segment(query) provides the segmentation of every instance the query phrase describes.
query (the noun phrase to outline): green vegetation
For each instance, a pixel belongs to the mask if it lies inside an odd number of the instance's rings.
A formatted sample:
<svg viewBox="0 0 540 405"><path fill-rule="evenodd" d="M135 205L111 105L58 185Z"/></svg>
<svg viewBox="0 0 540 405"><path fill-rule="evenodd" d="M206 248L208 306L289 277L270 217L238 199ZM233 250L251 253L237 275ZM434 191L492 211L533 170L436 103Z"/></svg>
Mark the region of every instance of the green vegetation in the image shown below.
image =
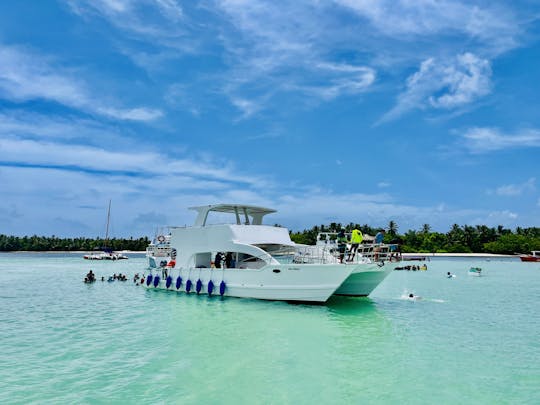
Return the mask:
<svg viewBox="0 0 540 405"><path fill-rule="evenodd" d="M447 233L432 232L429 224L424 224L419 231L409 230L403 234L399 234L397 224L391 220L386 228L385 243L400 243L402 252L435 253L489 253L504 254L527 253L533 250L540 250L540 228L536 227L526 228L517 228L513 231L500 226L492 228L483 225L471 226L460 226L455 223ZM21 237L0 235L0 251L88 251L99 250L105 246L115 250L121 250L144 251L151 241L146 237L135 239L110 239L106 242L100 238L93 239L87 238L59 238L55 236L47 237L41 236ZM375 235L379 229L365 225L332 223L328 225L315 226L310 229L299 232L291 232L291 239L297 243L312 245L316 243L317 233L322 232L336 232L343 227L348 232L355 228L360 229L364 234Z"/></svg>
<svg viewBox="0 0 540 405"><path fill-rule="evenodd" d="M101 250L104 246L114 250L121 250L144 251L150 242L147 237L136 239L118 239L114 238L106 241L99 238L94 239L84 238L59 238L55 236L47 237L34 235L30 237L26 236L22 237L0 235L0 251L86 251Z"/></svg>
<svg viewBox="0 0 540 405"><path fill-rule="evenodd" d="M528 253L532 250L540 250L540 228L536 227L526 228L517 228L513 231L502 226L491 228L483 225L471 226L460 226L455 223L447 233L432 232L429 224L424 224L420 231L410 230L403 234L398 234L398 225L391 220L386 228L385 243L400 243L402 252L435 253L486 253L505 254ZM355 228L360 229L364 234L375 235L379 230L368 225L331 223L330 225L320 225L304 231L291 233L291 239L297 243L308 244L315 244L318 232L336 232L343 227L348 232Z"/></svg>

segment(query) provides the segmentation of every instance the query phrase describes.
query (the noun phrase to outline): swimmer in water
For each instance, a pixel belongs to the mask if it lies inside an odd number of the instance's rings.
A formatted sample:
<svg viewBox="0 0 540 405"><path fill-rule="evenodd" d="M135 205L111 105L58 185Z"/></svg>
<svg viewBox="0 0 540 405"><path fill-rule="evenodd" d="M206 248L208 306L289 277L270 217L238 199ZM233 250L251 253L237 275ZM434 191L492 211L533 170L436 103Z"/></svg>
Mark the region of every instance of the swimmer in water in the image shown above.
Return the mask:
<svg viewBox="0 0 540 405"><path fill-rule="evenodd" d="M447 278L451 278L455 277L455 275L449 272L447 272Z"/></svg>

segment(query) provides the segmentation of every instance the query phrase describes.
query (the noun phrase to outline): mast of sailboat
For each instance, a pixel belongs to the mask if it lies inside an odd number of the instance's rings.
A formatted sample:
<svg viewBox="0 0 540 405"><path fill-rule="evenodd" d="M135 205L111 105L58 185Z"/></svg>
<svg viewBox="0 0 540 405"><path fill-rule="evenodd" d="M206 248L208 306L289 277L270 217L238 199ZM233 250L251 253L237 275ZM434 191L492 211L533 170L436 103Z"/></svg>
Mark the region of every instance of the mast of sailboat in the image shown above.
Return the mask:
<svg viewBox="0 0 540 405"><path fill-rule="evenodd" d="M106 232L105 241L105 245L107 248L108 234L109 230L110 216L111 200L109 200L108 211L107 217Z"/></svg>

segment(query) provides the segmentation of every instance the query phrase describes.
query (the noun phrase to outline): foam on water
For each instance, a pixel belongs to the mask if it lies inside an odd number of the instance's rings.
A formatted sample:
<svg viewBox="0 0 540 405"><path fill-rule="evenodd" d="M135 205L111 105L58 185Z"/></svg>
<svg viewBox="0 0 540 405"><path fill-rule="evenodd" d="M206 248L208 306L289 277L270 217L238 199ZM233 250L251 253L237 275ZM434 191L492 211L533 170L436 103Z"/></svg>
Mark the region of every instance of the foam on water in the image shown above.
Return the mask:
<svg viewBox="0 0 540 405"><path fill-rule="evenodd" d="M1 344L0 403L319 403L537 403L540 378L540 307L540 266L516 261L433 260L425 272L395 271L367 298L334 297L324 306L179 294L173 292L146 290L127 282L83 284L84 275L91 267L98 278L121 272L131 277L145 268L142 256L121 262L88 262L77 256L0 254L0 340ZM465 277L470 266L482 267L485 277ZM400 297L406 292L424 297L417 306ZM445 278L448 271L459 276L451 280Z"/></svg>

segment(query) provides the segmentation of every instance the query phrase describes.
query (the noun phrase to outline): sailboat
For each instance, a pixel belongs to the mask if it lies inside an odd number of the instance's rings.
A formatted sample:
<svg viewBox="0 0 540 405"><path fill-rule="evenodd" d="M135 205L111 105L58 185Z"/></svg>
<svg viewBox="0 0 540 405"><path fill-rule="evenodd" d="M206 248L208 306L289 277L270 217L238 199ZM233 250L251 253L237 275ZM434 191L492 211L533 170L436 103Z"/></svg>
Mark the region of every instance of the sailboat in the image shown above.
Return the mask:
<svg viewBox="0 0 540 405"><path fill-rule="evenodd" d="M107 217L106 234L105 239L105 247L102 248L102 252L96 253L85 254L82 258L89 260L115 260L128 259L127 256L120 253L116 253L111 249L107 247L107 245L109 230L110 218L111 200L109 200L108 210Z"/></svg>

